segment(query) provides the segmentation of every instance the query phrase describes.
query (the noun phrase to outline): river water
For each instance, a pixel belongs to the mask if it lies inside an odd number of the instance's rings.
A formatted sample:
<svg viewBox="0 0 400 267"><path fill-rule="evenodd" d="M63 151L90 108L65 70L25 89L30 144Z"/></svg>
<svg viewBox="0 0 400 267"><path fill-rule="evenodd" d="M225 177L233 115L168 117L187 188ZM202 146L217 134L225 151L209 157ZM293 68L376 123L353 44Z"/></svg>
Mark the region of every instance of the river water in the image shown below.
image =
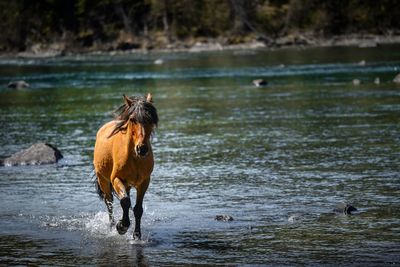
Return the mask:
<svg viewBox="0 0 400 267"><path fill-rule="evenodd" d="M124 265L155 266L200 264L207 265L363 265L400 266L400 87L391 81L400 70L400 46L384 46L375 48L322 48L190 53L74 56L51 59L0 59L0 157L5 157L40 141L51 143L60 149L64 157L58 164L41 166L0 167L0 265ZM122 103L122 95L141 95L152 91L161 122L152 140L156 163L151 184L145 198L142 226L143 240L139 242L132 239L132 227L124 237L109 228L105 206L97 197L93 182L92 154L97 128L112 118L112 111ZM352 203L359 211L352 217L331 212L338 203ZM9 81L22 79L30 83L32 88L17 90L5 88ZM259 88L252 85L252 79L266 78L270 85ZM214 217L220 214L231 215L235 220L228 222L215 221ZM118 218L121 214L119 203L114 203ZM351 83L356 78L362 81L357 87ZM160 57L164 64L153 64ZM373 83L376 77L380 77L380 84ZM294 215L298 220L287 220Z"/></svg>

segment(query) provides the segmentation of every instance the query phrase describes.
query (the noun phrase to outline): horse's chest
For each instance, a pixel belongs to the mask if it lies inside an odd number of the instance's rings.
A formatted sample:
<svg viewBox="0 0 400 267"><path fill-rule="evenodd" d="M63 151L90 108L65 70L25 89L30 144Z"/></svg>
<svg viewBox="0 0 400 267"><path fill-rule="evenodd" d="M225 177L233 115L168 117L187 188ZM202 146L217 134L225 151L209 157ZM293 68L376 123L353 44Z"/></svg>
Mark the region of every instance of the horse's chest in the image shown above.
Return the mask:
<svg viewBox="0 0 400 267"><path fill-rule="evenodd" d="M144 179L146 179L150 177L152 166L150 166L151 162L149 162L141 160L136 160L138 161L132 161L128 162L123 166L121 166L121 172L120 172L122 177L119 177L127 184L131 186L135 186L142 183Z"/></svg>
<svg viewBox="0 0 400 267"><path fill-rule="evenodd" d="M122 179L130 182L134 182L135 180L139 179L140 174L138 173L140 172L138 167L136 163L129 162L122 166L121 167L120 172L120 176L123 176Z"/></svg>

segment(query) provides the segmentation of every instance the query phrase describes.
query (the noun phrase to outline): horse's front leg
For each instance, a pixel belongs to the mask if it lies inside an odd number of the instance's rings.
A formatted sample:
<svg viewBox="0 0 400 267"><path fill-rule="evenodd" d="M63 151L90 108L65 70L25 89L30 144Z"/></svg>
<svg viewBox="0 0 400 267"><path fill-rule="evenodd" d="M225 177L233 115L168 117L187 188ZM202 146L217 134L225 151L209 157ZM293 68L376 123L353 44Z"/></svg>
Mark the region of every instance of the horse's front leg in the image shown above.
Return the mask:
<svg viewBox="0 0 400 267"><path fill-rule="evenodd" d="M123 211L123 215L121 220L117 223L116 228L118 232L118 233L122 235L126 233L130 225L129 212L131 205L130 197L129 196L124 185L119 178L115 178L113 181L113 187L119 199L120 199L120 203Z"/></svg>
<svg viewBox="0 0 400 267"><path fill-rule="evenodd" d="M139 186L137 188L136 203L134 209L133 208L135 219L135 227L134 234L133 238L137 240L141 240L141 219L143 212L143 206L142 208L143 203L143 199L148 187L149 183L149 179L148 179Z"/></svg>

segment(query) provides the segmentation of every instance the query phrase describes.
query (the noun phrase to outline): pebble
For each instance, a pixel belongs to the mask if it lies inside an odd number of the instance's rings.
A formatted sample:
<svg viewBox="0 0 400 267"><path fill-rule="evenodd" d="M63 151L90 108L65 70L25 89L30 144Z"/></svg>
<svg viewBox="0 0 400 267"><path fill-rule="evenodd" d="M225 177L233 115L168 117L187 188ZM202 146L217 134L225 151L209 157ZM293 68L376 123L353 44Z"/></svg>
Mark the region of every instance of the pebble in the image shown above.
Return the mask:
<svg viewBox="0 0 400 267"><path fill-rule="evenodd" d="M215 220L220 221L232 221L234 220L232 216L228 215L216 215L215 218Z"/></svg>
<svg viewBox="0 0 400 267"><path fill-rule="evenodd" d="M253 84L257 87L260 87L265 86L269 83L263 79L255 79L257 80L253 80Z"/></svg>

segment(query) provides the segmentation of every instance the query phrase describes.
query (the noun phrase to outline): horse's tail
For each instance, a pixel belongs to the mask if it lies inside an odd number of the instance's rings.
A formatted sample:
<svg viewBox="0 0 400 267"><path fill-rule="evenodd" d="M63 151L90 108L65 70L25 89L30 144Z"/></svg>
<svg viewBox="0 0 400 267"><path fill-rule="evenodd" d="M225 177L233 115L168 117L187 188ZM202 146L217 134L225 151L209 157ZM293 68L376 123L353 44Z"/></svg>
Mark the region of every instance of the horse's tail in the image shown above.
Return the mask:
<svg viewBox="0 0 400 267"><path fill-rule="evenodd" d="M93 182L95 186L95 189L100 199L101 200L105 200L105 194L101 189L98 178L96 175L96 174L93 175L94 179ZM110 186L112 194L114 194L114 191L112 186L110 182Z"/></svg>
<svg viewBox="0 0 400 267"><path fill-rule="evenodd" d="M104 192L101 190L99 182L96 176L94 182L97 193L100 199L100 200L104 200Z"/></svg>
<svg viewBox="0 0 400 267"><path fill-rule="evenodd" d="M95 189L100 199L100 200L104 200L104 193L101 189L98 178L94 169L93 169L92 173L92 177L94 185L95 185Z"/></svg>

